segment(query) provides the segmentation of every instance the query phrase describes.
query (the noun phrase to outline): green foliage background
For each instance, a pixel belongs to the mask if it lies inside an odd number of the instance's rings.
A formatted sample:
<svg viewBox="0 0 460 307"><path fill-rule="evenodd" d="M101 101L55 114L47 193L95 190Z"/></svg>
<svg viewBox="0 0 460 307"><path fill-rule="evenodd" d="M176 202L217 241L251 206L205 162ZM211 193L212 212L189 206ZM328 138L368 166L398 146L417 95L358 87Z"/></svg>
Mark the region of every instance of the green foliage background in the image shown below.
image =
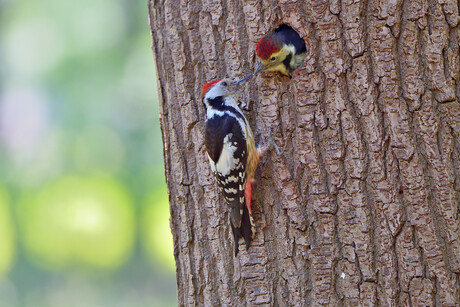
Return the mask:
<svg viewBox="0 0 460 307"><path fill-rule="evenodd" d="M41 0L0 0L0 307L29 306L33 307L92 306L175 306L176 302L172 239L169 227L169 207L164 177L161 135L159 125L154 63L152 55L146 2L123 0Z"/></svg>

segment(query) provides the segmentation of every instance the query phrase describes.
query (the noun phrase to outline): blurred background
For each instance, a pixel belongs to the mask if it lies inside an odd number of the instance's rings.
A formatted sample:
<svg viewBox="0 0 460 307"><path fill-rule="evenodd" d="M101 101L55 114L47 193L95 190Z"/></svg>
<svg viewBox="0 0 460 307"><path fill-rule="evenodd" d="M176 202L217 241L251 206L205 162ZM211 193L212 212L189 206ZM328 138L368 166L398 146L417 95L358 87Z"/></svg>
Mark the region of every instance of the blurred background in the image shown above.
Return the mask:
<svg viewBox="0 0 460 307"><path fill-rule="evenodd" d="M159 124L155 74L148 22L147 1L113 0L0 0L0 307L28 306L32 307L107 306L176 306L175 272L172 239L169 227L169 207L164 176L161 134Z"/></svg>

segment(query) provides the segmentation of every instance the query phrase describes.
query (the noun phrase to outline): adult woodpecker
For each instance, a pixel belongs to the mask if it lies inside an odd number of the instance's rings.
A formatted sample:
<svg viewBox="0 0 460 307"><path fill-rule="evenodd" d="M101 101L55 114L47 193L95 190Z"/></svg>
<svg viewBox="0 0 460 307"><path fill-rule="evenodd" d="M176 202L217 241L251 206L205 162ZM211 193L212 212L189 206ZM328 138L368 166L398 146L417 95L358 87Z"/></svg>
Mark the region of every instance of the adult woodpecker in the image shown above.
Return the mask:
<svg viewBox="0 0 460 307"><path fill-rule="evenodd" d="M239 81L243 83L261 71L277 71L292 78L292 72L301 65L306 56L306 47L305 42L294 29L287 25L283 24L273 32L267 35L258 41L256 47L256 54L260 61L259 65L254 72Z"/></svg>
<svg viewBox="0 0 460 307"><path fill-rule="evenodd" d="M238 253L238 244L240 237L244 238L247 250L255 234L255 226L252 214L251 204L252 190L256 168L261 154L255 143L252 131L246 119L238 106L238 98L243 82L238 83L227 79L221 79L205 84L202 88L202 99L206 112L205 139L206 149L212 171L216 179L219 188L230 210L230 221L235 243L235 257Z"/></svg>

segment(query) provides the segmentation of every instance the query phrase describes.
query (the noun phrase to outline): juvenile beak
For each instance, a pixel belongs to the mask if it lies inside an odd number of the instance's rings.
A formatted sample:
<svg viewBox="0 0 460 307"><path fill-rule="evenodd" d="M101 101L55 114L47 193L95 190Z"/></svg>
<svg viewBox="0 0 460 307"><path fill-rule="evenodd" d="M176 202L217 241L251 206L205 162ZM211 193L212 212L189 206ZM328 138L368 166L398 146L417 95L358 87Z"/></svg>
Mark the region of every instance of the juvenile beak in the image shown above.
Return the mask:
<svg viewBox="0 0 460 307"><path fill-rule="evenodd" d="M246 80L249 80L253 75L254 74L249 74L251 75L246 76L243 78L234 82L233 84L236 85L240 86L241 85L242 85L248 81Z"/></svg>
<svg viewBox="0 0 460 307"><path fill-rule="evenodd" d="M240 80L234 82L235 85L241 85L245 83L248 80L254 76L259 72L260 72L263 66L262 62L261 64L260 62L256 69L253 73L245 77Z"/></svg>
<svg viewBox="0 0 460 307"><path fill-rule="evenodd" d="M263 66L262 62L261 61L252 75L255 75L261 71Z"/></svg>

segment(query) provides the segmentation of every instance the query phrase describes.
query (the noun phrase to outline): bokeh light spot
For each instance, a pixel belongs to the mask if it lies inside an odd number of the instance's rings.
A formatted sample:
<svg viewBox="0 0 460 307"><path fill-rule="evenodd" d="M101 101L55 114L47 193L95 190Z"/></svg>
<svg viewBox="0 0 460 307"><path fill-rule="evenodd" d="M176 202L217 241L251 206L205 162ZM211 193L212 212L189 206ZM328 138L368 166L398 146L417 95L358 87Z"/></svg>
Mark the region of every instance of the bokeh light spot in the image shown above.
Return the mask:
<svg viewBox="0 0 460 307"><path fill-rule="evenodd" d="M9 208L8 199L5 191L0 187L0 277L4 274L9 271L12 265L15 253L14 231Z"/></svg>
<svg viewBox="0 0 460 307"><path fill-rule="evenodd" d="M48 129L48 115L46 103L40 93L29 89L7 91L0 95L0 139L14 155L18 155L22 156L32 151L40 145Z"/></svg>
<svg viewBox="0 0 460 307"><path fill-rule="evenodd" d="M121 167L125 154L125 148L120 138L115 132L115 131L105 126L99 125L94 125L86 128L78 134L75 143L74 157L76 165L80 171L88 171L94 169L98 169L110 173L115 173Z"/></svg>
<svg viewBox="0 0 460 307"><path fill-rule="evenodd" d="M32 260L42 267L56 269L77 266L113 269L123 264L132 251L135 230L132 204L124 187L113 179L106 177L64 177L33 195L29 195L23 201L18 212L25 246L32 256Z"/></svg>
<svg viewBox="0 0 460 307"><path fill-rule="evenodd" d="M15 77L30 79L35 75L40 75L55 67L62 57L64 49L60 34L58 32L58 28L50 19L41 18L39 19L32 19L27 22L19 24L6 34L5 45L5 54L6 62L9 63L9 69L15 72Z"/></svg>
<svg viewBox="0 0 460 307"><path fill-rule="evenodd" d="M144 206L142 217L142 230L143 244L149 258L149 260L156 260L160 261L170 269L175 270L174 250L172 233L171 232L169 220L170 216L168 196L166 189L159 189L154 191L148 196Z"/></svg>
<svg viewBox="0 0 460 307"><path fill-rule="evenodd" d="M120 40L123 36L126 30L126 21L121 4L111 0L92 0L90 1L84 1L74 8L76 10L71 21L72 22L73 38L78 44L74 47L83 51L93 51L109 47L118 44ZM107 32L107 26L110 30Z"/></svg>

